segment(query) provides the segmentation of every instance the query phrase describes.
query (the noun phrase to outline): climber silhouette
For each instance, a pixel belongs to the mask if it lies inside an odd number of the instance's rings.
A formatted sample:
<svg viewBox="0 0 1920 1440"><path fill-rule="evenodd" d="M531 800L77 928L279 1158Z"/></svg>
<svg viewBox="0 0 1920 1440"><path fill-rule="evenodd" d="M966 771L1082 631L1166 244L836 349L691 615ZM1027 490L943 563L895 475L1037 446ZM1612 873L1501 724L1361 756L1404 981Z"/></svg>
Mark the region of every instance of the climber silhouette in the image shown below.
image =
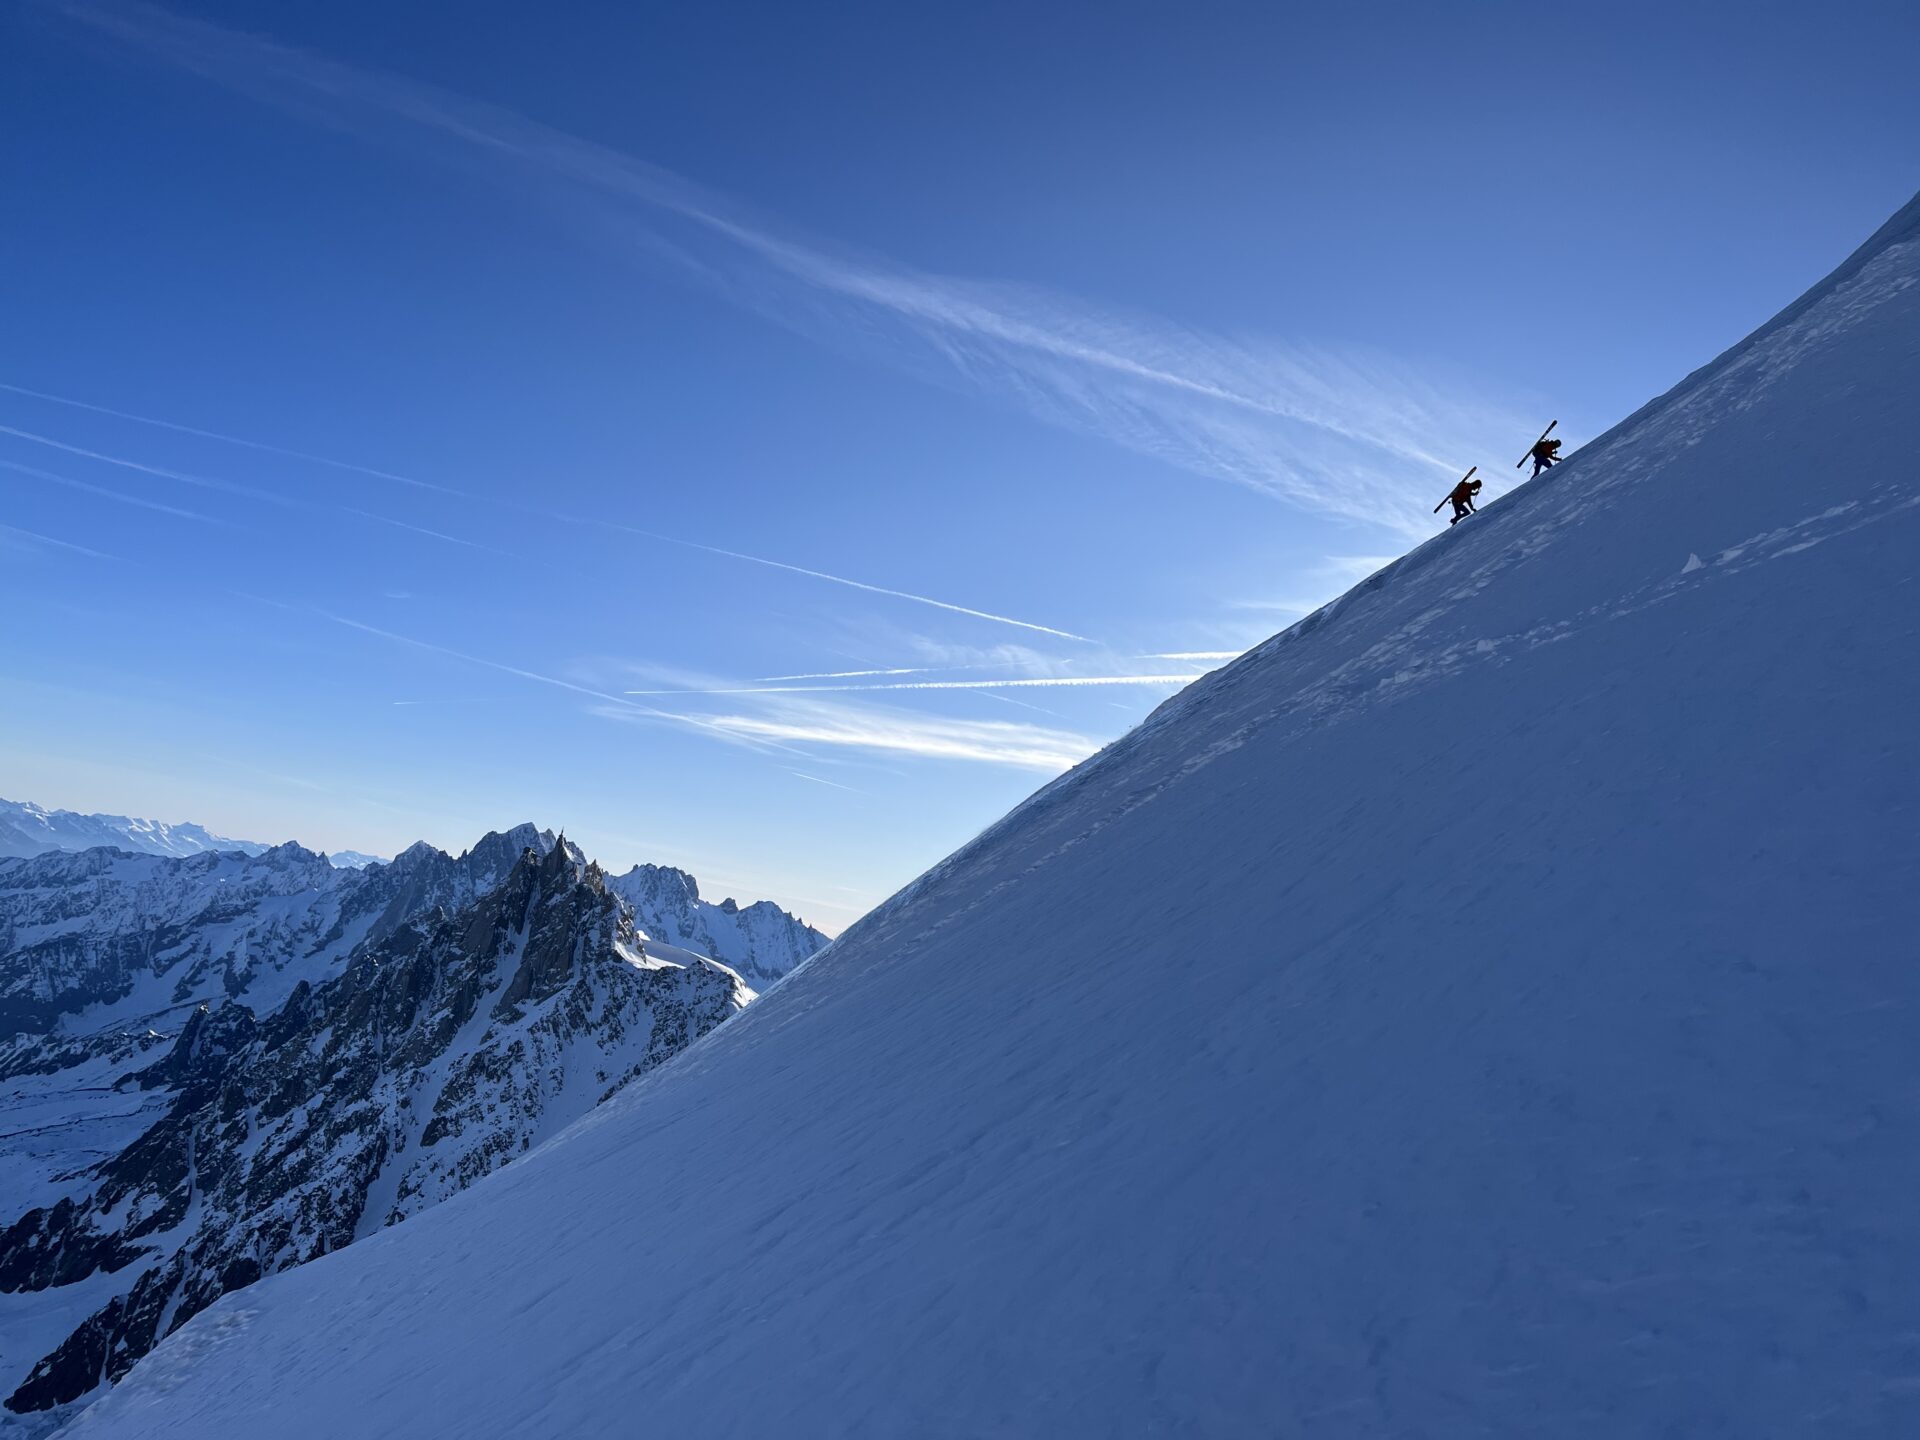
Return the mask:
<svg viewBox="0 0 1920 1440"><path fill-rule="evenodd" d="M1530 476L1536 476L1544 469L1551 468L1559 459L1558 453L1562 444L1561 439L1543 439L1533 446L1529 454L1535 464Z"/></svg>
<svg viewBox="0 0 1920 1440"><path fill-rule="evenodd" d="M1449 525L1457 524L1459 520L1475 512L1474 498L1482 488L1482 483L1471 478L1474 471L1470 470L1467 477L1463 478L1433 511L1437 514L1441 506L1450 502L1455 509Z"/></svg>

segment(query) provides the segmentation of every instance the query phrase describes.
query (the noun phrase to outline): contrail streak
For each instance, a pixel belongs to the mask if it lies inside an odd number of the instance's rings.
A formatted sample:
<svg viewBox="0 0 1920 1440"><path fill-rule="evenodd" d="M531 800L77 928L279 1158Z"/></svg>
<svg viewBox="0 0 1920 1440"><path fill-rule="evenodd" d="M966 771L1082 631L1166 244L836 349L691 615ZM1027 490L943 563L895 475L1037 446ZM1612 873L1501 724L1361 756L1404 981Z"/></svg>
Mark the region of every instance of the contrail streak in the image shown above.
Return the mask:
<svg viewBox="0 0 1920 1440"><path fill-rule="evenodd" d="M1065 718L1060 713L1018 698L1000 693L993 690L980 690L973 693L996 702L1024 709L1059 719Z"/></svg>
<svg viewBox="0 0 1920 1440"><path fill-rule="evenodd" d="M896 667L890 668L851 670L836 672L811 672L763 677L759 677L757 683L770 684L795 681L884 676L930 673L946 667Z"/></svg>
<svg viewBox="0 0 1920 1440"><path fill-rule="evenodd" d="M129 563L119 557L79 544L50 536L22 527L0 524L0 532L23 537L34 542L85 555L92 558L119 564Z"/></svg>
<svg viewBox="0 0 1920 1440"><path fill-rule="evenodd" d="M914 602L922 605L1081 643L1099 643L1086 636L913 593L876 585L804 567L608 521L593 522L674 545L805 576L859 590Z"/></svg>
<svg viewBox="0 0 1920 1440"><path fill-rule="evenodd" d="M515 558L511 553L498 548L358 508L334 504L321 504L253 487L110 455L14 427L0 425L0 434L10 435L84 458L187 484L262 501L287 509L344 514L410 531L445 542ZM79 482L64 482L105 495L118 494ZM120 495L131 503L171 510L173 508ZM171 512L188 516L195 513L175 510ZM213 520L216 524L231 523Z"/></svg>
<svg viewBox="0 0 1920 1440"><path fill-rule="evenodd" d="M432 484L394 473L231 436L0 382L0 389L232 444L328 465L443 493L473 503L487 503L568 525L584 525L629 534L742 562L778 569L839 585L1082 643L1095 643L1074 633L941 600L631 526L597 516L577 515L530 506L518 501ZM0 425L1 432L83 457L190 484L222 490L292 508L306 508L306 502L239 485L149 465L92 451L35 433ZM414 531L440 540L506 555L510 552L352 507L335 506L340 512Z"/></svg>
<svg viewBox="0 0 1920 1440"><path fill-rule="evenodd" d="M69 488L157 512L223 527L236 528L234 522L78 480L14 461L0 459L1 467Z"/></svg>
<svg viewBox="0 0 1920 1440"><path fill-rule="evenodd" d="M250 449L388 480L422 489L459 496L465 492L393 472L149 416L115 409L102 405L0 381L0 390L36 399Z"/></svg>
<svg viewBox="0 0 1920 1440"><path fill-rule="evenodd" d="M339 506L341 512L416 533L445 542L513 559L522 558L504 549L392 518L352 507Z"/></svg>
<svg viewBox="0 0 1920 1440"><path fill-rule="evenodd" d="M863 795L869 793L846 785L802 772L790 770L788 773L798 778L851 793Z"/></svg>
<svg viewBox="0 0 1920 1440"><path fill-rule="evenodd" d="M231 482L174 470L108 455L15 427L0 425L0 433L12 436L81 457L194 486L242 496L289 508L304 508L299 502L284 496Z"/></svg>
<svg viewBox="0 0 1920 1440"><path fill-rule="evenodd" d="M805 672L756 678L755 685L771 685L786 682L932 674L955 671L1003 668L1000 664L969 664L858 669L833 672ZM1192 652L1150 652L1131 657L1138 660L1195 661L1220 661L1238 659L1245 651L1196 651Z"/></svg>
<svg viewBox="0 0 1920 1440"><path fill-rule="evenodd" d="M859 685L799 685L732 687L686 690L627 690L626 695L647 696L824 693L859 693L893 691L996 690L1019 688L1069 688L1080 687L1186 685L1203 677L1195 675L1059 677L966 681L925 681Z"/></svg>
<svg viewBox="0 0 1920 1440"><path fill-rule="evenodd" d="M312 616L367 635L596 700L591 712L621 721L656 720L690 728L716 739L804 757L789 741L949 759L962 759L1055 771L1069 767L1097 747L1082 737L1030 727L922 719L874 710L858 711L824 702L785 701L805 709L791 716L698 715L660 710L605 691L353 620L316 606L292 603L234 588L235 597L283 611ZM151 567L27 529L0 524L0 534L81 554L114 564ZM397 700L400 706L424 702ZM701 691L665 692L696 695Z"/></svg>
<svg viewBox="0 0 1920 1440"><path fill-rule="evenodd" d="M397 633L347 618L316 607L307 607L311 613L338 625L411 647L438 654L537 683L566 690L619 706L650 717L685 722L687 717L634 704L623 697L555 677L524 669Z"/></svg>
<svg viewBox="0 0 1920 1440"><path fill-rule="evenodd" d="M775 749L790 750L770 738L748 735L708 717L667 711L635 703L625 697L405 635L344 617L316 607L285 606L282 602L267 601L281 608L300 609L343 627L543 685L586 696L603 703L595 710L606 714L604 707L611 707L620 718L631 719L637 717L663 721L712 734L728 740L745 740Z"/></svg>

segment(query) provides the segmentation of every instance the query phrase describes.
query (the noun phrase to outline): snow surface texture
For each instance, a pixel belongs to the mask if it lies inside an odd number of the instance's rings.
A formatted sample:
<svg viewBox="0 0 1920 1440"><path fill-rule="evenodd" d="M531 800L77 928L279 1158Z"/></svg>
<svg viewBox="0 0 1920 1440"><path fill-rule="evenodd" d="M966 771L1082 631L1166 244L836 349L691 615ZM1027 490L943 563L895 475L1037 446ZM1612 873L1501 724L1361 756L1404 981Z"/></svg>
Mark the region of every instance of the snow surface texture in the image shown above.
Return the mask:
<svg viewBox="0 0 1920 1440"><path fill-rule="evenodd" d="M178 857L210 851L236 851L254 856L269 848L264 845L217 836L196 824L173 824L106 814L85 815L63 810L48 810L32 803L0 800L0 857L24 857L55 851L79 851L101 846L113 846L136 853Z"/></svg>
<svg viewBox="0 0 1920 1440"><path fill-rule="evenodd" d="M1920 1433L1920 966L1920 666L1920 452L1920 202L1798 306L1578 454L1177 698L849 931L765 999L532 1155L411 1223L219 1302L154 1352L68 1432L77 1440L671 1435L728 1436L1902 1436Z"/></svg>

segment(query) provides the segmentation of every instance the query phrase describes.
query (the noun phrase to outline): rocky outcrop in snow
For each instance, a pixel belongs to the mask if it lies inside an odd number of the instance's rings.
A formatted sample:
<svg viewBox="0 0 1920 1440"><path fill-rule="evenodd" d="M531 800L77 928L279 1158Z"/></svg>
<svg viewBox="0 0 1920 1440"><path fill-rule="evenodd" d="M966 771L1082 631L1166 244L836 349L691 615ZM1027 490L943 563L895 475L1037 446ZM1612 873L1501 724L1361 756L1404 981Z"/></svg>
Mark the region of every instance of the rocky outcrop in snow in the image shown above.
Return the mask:
<svg viewBox="0 0 1920 1440"><path fill-rule="evenodd" d="M628 902L642 931L658 940L707 955L733 968L758 989L766 988L828 943L828 937L767 900L741 907L730 897L716 903L701 899L697 880L687 872L671 867L639 864L625 874L608 878L608 886Z"/></svg>

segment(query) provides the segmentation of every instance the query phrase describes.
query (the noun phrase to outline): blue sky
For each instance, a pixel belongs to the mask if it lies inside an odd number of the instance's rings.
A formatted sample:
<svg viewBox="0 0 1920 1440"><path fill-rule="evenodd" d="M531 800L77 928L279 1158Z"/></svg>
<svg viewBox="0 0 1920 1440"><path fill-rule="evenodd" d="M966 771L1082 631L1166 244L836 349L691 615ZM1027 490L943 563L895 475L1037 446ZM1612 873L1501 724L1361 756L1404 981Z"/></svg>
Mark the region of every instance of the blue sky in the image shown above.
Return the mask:
<svg viewBox="0 0 1920 1440"><path fill-rule="evenodd" d="M1903 80L1920 31L1914 6L1299 7L1223 5L705 6L56 5L24 0L0 14L0 143L8 182L0 368L0 795L202 823L238 836L390 852L420 837L451 848L522 818L566 829L607 863L682 863L715 895L770 896L835 930L1230 652L1264 638L1439 526L1429 509L1470 463L1499 485L1547 418L1577 444L1629 412L1790 301L1912 194L1920 92Z"/></svg>

